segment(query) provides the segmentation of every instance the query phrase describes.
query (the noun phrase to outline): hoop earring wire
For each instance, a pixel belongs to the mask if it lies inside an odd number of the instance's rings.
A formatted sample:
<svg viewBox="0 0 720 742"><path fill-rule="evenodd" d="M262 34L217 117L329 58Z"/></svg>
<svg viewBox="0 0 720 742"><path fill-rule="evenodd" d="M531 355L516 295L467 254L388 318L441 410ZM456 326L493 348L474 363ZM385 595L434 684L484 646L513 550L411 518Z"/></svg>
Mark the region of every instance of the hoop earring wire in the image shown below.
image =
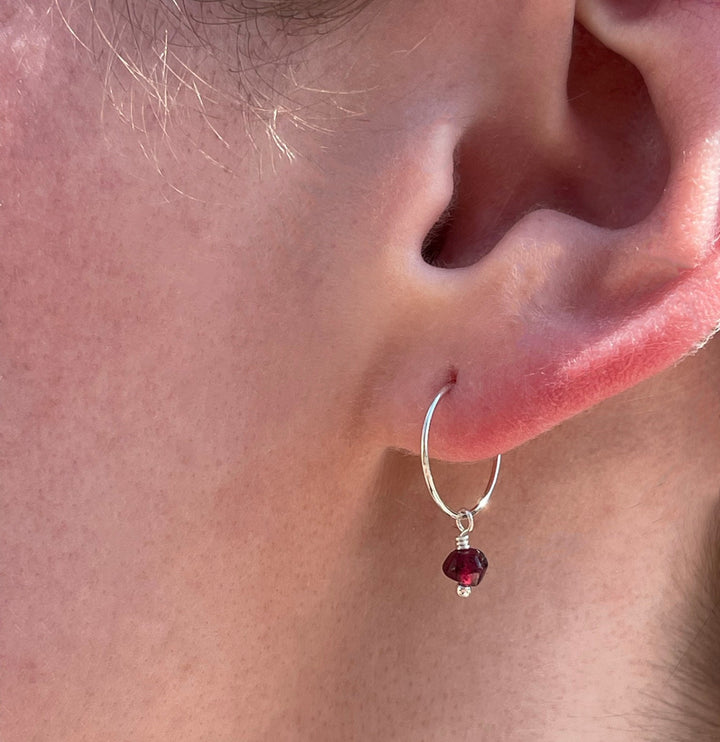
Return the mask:
<svg viewBox="0 0 720 742"><path fill-rule="evenodd" d="M435 409L444 395L454 387L454 383L448 383L438 394L431 404L426 415L422 431L421 444L421 462L426 484L436 504L449 516L457 520L462 511L456 512L449 508L444 502L437 491L430 467L428 447L428 442L430 426ZM473 516L486 507L494 490L498 480L501 462L501 454L498 454L494 461L492 470L484 494L473 508L463 512L470 512Z"/></svg>
<svg viewBox="0 0 720 742"><path fill-rule="evenodd" d="M487 506L498 480L502 454L497 455L484 493L472 509L461 509L457 512L448 507L438 493L430 468L428 439L432 418L438 404L445 394L454 387L456 383L450 382L443 387L432 402L426 414L421 435L421 463L426 484L434 501L443 512L454 519L461 533L456 539L456 550L450 553L443 564L443 570L446 575L457 582L457 593L462 597L469 597L472 586L479 584L487 568L487 560L482 552L469 546L469 535L474 527L474 517Z"/></svg>

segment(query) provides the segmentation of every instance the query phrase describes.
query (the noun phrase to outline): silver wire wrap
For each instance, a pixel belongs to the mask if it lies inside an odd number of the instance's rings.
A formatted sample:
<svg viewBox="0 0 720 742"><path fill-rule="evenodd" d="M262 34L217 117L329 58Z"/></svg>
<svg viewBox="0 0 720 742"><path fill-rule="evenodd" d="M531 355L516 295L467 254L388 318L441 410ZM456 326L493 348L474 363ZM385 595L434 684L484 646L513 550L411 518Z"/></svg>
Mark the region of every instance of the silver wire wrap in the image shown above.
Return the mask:
<svg viewBox="0 0 720 742"><path fill-rule="evenodd" d="M457 528L461 531L460 535L456 537L456 549L461 550L469 548L469 535L474 526L474 519L472 513L465 509L459 511L456 521ZM463 526L462 519L467 519L467 525Z"/></svg>
<svg viewBox="0 0 720 742"><path fill-rule="evenodd" d="M432 497L441 510L454 519L461 531L467 530L467 534L462 532L458 539L463 538L467 540L467 536L472 528L472 518L481 510L487 506L498 479L501 460L501 453L496 456L485 492L473 509L462 509L456 513L444 503L437 490L430 469L428 445L429 430L433 414L441 398L454 386L454 382L450 382L443 387L431 404L426 415L422 431L421 442L421 462L426 483ZM469 516L470 529L463 529L459 519Z"/></svg>

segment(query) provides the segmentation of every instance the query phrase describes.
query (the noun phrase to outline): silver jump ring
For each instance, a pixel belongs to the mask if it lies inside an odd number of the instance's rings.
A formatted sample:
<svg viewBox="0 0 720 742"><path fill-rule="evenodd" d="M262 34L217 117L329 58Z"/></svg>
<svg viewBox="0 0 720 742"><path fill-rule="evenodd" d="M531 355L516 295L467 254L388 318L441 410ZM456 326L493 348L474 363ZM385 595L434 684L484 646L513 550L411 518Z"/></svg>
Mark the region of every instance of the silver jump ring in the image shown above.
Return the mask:
<svg viewBox="0 0 720 742"><path fill-rule="evenodd" d="M421 442L421 462L426 484L434 500L441 510L457 521L466 512L473 516L486 507L494 489L498 478L501 460L501 453L495 459L488 483L484 493L473 509L462 509L456 513L444 503L437 490L430 469L428 449L428 439L430 426L433 414L441 398L455 385L453 381L443 387L431 404L426 415L422 431Z"/></svg>
<svg viewBox="0 0 720 742"><path fill-rule="evenodd" d="M458 516L456 520L456 524L461 533L460 534L460 538L469 535L472 531L474 527L474 519L472 513L466 509L462 509L458 512ZM467 525L463 525L463 518L467 521Z"/></svg>

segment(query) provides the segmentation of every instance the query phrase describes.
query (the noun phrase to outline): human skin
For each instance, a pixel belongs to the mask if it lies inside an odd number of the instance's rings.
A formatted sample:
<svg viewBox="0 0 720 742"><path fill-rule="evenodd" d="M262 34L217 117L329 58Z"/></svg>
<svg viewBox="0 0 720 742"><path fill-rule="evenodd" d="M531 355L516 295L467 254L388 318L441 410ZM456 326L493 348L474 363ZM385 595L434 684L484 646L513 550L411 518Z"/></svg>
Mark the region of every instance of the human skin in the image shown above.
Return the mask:
<svg viewBox="0 0 720 742"><path fill-rule="evenodd" d="M315 127L295 128L281 115L279 134L297 156L290 160L262 134L251 137L235 106L218 119L223 146L200 116L188 114L164 134L162 116L123 122L107 102L108 82L61 20L62 9L82 40L91 20L60 5L2 3L0 197L0 444L0 691L2 740L462 740L635 741L679 692L669 679L682 652L672 627L685 622L697 565L720 482L720 348L716 342L668 370L709 335L720 316L716 234L720 93L716 91L720 10L706 3L422 2L402 0L372 7L298 58L292 101ZM484 485L489 457L506 450L498 489L470 539L491 561L486 578L466 601L439 570L457 531L425 492L417 454L423 415L450 376L458 381L437 411L430 440L437 486L455 508L472 504ZM580 104L570 105L567 86L574 16L631 66L598 52L622 84L604 84L591 63L573 67ZM440 267L422 261L422 241L452 197L454 167L461 172L458 213Z"/></svg>

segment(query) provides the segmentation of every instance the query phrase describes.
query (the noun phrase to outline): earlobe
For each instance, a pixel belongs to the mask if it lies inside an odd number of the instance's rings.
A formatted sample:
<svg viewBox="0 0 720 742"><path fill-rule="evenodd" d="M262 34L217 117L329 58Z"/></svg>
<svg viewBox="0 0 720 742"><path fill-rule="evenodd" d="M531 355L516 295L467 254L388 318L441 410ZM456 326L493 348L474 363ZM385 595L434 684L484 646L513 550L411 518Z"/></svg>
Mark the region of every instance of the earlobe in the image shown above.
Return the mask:
<svg viewBox="0 0 720 742"><path fill-rule="evenodd" d="M614 66L607 80L594 64L570 63L569 85L585 96L580 107L569 100L557 120L567 122L562 134L566 147L556 148L547 138L529 142L545 155L532 164L538 170L530 179L513 179L505 206L514 211L488 251L483 245L496 207L482 180L489 166L480 141L460 148L456 220L444 230L445 252L459 269L435 269L430 293L415 285L412 296L429 296L426 307L415 307L415 316L433 316L432 330L409 345L391 401L396 422L394 433L399 446L416 452L418 421L408 419L407 410L421 410L448 379L449 368L457 372L457 384L436 421L432 454L451 460L475 460L508 450L567 418L671 365L706 340L720 320L720 262L717 249L720 166L720 55L715 50L715 39L720 38L720 6L699 2L703 12L688 13L691 3L651 2L633 4L633 12L623 12L616 1L579 2L578 18L598 43L623 59L601 54L602 64ZM494 152L512 152L518 137L503 142L501 131L494 142ZM426 365L427 356L440 360L424 372L420 384L413 384L413 371ZM428 280L427 266L410 277L418 285ZM622 169L633 157L647 169L639 175L636 167ZM575 54L587 53L589 46L576 46Z"/></svg>

